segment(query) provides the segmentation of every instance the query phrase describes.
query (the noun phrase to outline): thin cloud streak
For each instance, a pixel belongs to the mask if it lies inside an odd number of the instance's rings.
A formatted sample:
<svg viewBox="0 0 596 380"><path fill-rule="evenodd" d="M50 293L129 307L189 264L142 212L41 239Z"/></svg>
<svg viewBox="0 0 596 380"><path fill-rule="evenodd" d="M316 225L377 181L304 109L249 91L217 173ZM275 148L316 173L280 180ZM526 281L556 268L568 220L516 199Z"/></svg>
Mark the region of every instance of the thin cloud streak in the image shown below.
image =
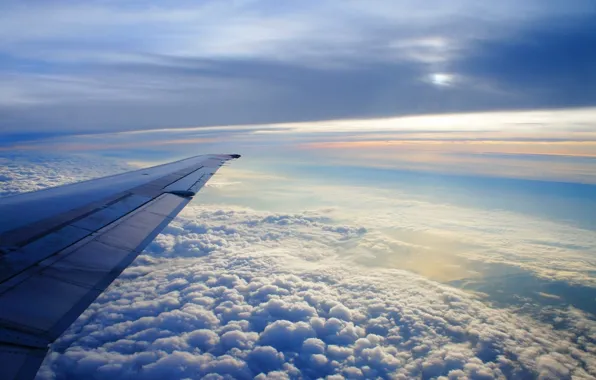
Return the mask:
<svg viewBox="0 0 596 380"><path fill-rule="evenodd" d="M196 145L217 141L216 139L204 138L186 138L184 139L175 139L167 140L128 142L119 142L108 143L104 142L92 143L93 142L85 143L51 142L43 142L41 146L45 150L53 150L79 152L91 151L112 150L153 147L165 147L173 145L185 145L198 146ZM40 144L21 144L7 147L0 147L0 151L40 151Z"/></svg>
<svg viewBox="0 0 596 380"><path fill-rule="evenodd" d="M0 147L1 151L8 152L22 150L49 151L57 149L78 152L110 150L121 155L123 149L144 155L147 147L153 148L153 157L136 157L137 161L149 160L154 161L165 160L173 154L178 157L200 153L239 152L258 160L279 159L283 157L291 161L324 161L329 165L354 165L364 167L389 168L449 174L465 174L589 183L596 183L596 135L593 126L596 109L501 112L437 115L361 120L334 120L323 122L201 127L58 137Z"/></svg>
<svg viewBox="0 0 596 380"><path fill-rule="evenodd" d="M503 141L472 139L463 141L454 139L449 140L445 138L444 140L410 140L360 141L340 141L302 144L299 148L318 150L343 150L347 149L354 153L368 150L383 151L387 154L396 153L400 151L428 151L442 153L494 154L529 155L561 156L572 157L596 157L596 141L513 141L509 140Z"/></svg>

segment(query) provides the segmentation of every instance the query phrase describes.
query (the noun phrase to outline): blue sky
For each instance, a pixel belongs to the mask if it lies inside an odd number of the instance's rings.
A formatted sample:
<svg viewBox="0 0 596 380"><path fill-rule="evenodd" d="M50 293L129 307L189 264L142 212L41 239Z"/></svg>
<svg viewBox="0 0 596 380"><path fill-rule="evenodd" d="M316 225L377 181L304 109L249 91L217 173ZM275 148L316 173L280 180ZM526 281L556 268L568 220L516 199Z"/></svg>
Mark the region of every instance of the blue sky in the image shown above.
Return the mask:
<svg viewBox="0 0 596 380"><path fill-rule="evenodd" d="M76 133L227 124L245 124L390 116L394 115L517 109L543 109L588 106L596 104L595 70L596 8L592 1L509 1L482 3L467 0L414 2L410 1L329 1L292 2L250 1L218 2L214 1L130 2L125 5L116 1L4 1L0 6L0 119L3 134L20 139L31 133Z"/></svg>

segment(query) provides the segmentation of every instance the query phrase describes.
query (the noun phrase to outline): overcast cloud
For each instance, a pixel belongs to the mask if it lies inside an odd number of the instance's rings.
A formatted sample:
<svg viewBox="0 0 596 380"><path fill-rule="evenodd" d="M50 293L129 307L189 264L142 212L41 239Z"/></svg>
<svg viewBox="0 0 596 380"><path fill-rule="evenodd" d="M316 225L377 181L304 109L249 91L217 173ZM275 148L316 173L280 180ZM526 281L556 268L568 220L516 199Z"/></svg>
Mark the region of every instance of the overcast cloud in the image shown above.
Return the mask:
<svg viewBox="0 0 596 380"><path fill-rule="evenodd" d="M498 109L545 108L595 105L596 93L590 84L594 79L594 21L596 12L591 1L538 1L486 3L472 1L440 2L381 1L363 2L351 1L303 2L239 1L232 4L212 1L154 3L142 1L127 5L117 2L3 2L0 6L0 119L4 133L18 134L42 131L56 133L291 121Z"/></svg>

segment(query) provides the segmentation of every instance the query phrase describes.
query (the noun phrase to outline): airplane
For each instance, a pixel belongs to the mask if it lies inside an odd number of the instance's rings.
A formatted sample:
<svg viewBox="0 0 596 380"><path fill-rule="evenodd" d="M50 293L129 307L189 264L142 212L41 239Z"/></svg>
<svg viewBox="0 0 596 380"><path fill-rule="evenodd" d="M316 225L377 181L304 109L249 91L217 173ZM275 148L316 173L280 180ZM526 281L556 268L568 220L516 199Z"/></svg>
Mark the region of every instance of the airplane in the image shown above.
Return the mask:
<svg viewBox="0 0 596 380"><path fill-rule="evenodd" d="M51 345L174 218L225 162L239 158L240 154L217 154L197 156L174 162L106 177L0 198L0 379L34 379Z"/></svg>

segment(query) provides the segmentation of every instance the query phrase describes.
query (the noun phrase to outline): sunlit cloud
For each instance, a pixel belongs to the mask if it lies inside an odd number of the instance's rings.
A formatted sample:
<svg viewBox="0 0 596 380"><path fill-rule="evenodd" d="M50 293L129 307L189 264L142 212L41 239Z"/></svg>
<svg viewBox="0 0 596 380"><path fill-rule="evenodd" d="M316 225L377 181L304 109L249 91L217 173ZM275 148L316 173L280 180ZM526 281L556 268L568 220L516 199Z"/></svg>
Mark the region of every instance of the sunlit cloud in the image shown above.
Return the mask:
<svg viewBox="0 0 596 380"><path fill-rule="evenodd" d="M430 151L449 153L460 153L483 154L489 153L498 154L525 155L537 155L583 157L596 157L596 141L500 141L469 138L463 141L453 140L414 140L354 141L304 144L300 147L307 149L350 149L353 153L359 150L364 151L368 150L383 151L388 154L395 153L399 150Z"/></svg>
<svg viewBox="0 0 596 380"><path fill-rule="evenodd" d="M349 133L364 133L401 131L416 132L438 131L449 132L468 132L493 131L507 134L526 133L537 134L554 132L555 133L594 132L594 120L596 120L596 108L587 108L571 109L554 109L530 111L511 111L437 114L383 118L320 121L316 122L296 123L270 124L275 130L262 129L261 133L332 133L336 132Z"/></svg>

